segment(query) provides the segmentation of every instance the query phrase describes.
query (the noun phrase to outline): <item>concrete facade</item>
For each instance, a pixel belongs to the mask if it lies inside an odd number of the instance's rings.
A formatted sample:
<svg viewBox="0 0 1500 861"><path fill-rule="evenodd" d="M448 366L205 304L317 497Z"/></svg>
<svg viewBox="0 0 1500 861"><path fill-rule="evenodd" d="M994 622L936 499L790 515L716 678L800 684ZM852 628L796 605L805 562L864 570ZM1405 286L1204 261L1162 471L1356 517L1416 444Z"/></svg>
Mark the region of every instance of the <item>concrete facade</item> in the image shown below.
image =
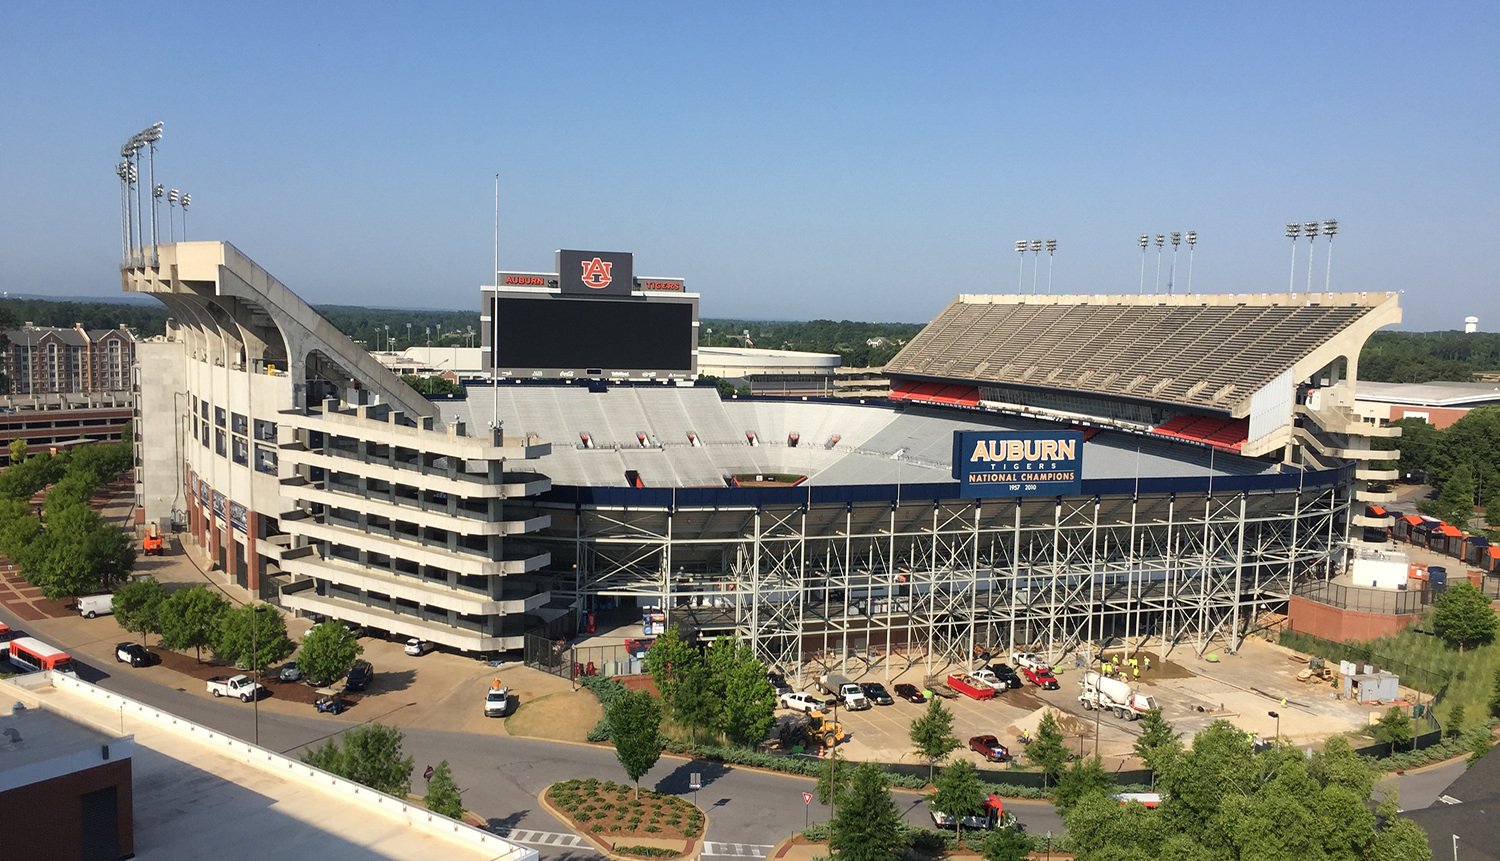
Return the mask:
<svg viewBox="0 0 1500 861"><path fill-rule="evenodd" d="M418 636L462 650L488 652L519 647L524 617L548 604L550 593L527 574L547 564L548 556L525 543L524 534L546 525L547 519L526 512L523 498L548 489L547 478L536 473L513 474L505 464L544 456L551 448L540 440L506 440L497 428L470 438L462 422L442 426L433 405L336 330L272 277L226 243L202 242L159 246L159 266L124 268L125 289L154 295L175 311L164 338L143 346L138 374L141 381L138 496L148 522L177 521L192 535L200 553L243 588L299 611L347 620L401 636Z"/></svg>

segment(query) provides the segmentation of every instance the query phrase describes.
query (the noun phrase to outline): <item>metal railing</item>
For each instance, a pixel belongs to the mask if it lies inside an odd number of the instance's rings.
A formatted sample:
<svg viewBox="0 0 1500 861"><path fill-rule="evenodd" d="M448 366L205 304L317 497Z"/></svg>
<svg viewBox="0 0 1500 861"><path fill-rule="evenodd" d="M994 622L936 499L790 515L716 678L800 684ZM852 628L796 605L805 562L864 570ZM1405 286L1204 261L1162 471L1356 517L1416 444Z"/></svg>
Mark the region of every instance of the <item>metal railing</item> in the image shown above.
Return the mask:
<svg viewBox="0 0 1500 861"><path fill-rule="evenodd" d="M1427 590L1395 590L1343 585L1326 581L1312 581L1300 584L1292 591L1295 596L1338 608L1360 612L1394 615L1420 615L1431 602L1431 592Z"/></svg>

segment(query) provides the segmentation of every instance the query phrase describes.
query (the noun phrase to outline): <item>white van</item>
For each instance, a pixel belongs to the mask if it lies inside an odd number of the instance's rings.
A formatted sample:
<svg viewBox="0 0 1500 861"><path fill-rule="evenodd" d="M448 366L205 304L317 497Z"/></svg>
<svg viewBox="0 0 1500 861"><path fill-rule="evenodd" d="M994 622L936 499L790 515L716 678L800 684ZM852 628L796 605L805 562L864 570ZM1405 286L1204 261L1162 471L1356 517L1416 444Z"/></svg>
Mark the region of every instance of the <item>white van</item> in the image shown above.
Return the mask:
<svg viewBox="0 0 1500 861"><path fill-rule="evenodd" d="M77 598L77 609L83 617L92 619L99 615L108 615L113 613L112 602L113 594L99 594L95 595L81 596Z"/></svg>

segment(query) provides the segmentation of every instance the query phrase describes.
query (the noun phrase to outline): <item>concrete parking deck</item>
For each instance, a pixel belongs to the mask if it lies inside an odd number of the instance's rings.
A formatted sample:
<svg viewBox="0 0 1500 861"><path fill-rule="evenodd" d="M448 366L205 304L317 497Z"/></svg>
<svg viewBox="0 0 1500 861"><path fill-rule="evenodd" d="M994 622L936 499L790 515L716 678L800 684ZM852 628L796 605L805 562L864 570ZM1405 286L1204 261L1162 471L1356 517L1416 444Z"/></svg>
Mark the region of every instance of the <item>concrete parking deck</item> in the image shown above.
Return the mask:
<svg viewBox="0 0 1500 861"><path fill-rule="evenodd" d="M435 828L419 827L382 809L376 793L367 791L362 799L281 773L268 755L265 766L224 752L224 742L208 743L181 729L165 729L155 721L136 718L128 706L118 712L65 687L30 687L38 677L29 677L26 688L13 681L0 682L5 696L109 732L135 736L133 774L136 851L140 858L214 858L218 861L255 860L284 857L315 858L321 861L372 861L376 859L492 859L506 857L519 861L535 855L490 834L487 847L442 837Z"/></svg>

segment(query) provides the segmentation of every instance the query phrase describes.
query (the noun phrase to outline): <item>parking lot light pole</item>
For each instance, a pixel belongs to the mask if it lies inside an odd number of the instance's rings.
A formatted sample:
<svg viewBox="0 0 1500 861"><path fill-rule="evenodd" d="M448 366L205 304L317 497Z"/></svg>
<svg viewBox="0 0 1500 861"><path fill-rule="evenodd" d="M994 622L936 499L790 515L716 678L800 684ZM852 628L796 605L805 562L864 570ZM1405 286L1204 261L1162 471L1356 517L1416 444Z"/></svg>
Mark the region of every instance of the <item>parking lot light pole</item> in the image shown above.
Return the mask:
<svg viewBox="0 0 1500 861"><path fill-rule="evenodd" d="M1268 711L1268 715L1276 720L1276 746L1279 747L1281 738L1279 731L1279 724L1280 716L1278 711Z"/></svg>

